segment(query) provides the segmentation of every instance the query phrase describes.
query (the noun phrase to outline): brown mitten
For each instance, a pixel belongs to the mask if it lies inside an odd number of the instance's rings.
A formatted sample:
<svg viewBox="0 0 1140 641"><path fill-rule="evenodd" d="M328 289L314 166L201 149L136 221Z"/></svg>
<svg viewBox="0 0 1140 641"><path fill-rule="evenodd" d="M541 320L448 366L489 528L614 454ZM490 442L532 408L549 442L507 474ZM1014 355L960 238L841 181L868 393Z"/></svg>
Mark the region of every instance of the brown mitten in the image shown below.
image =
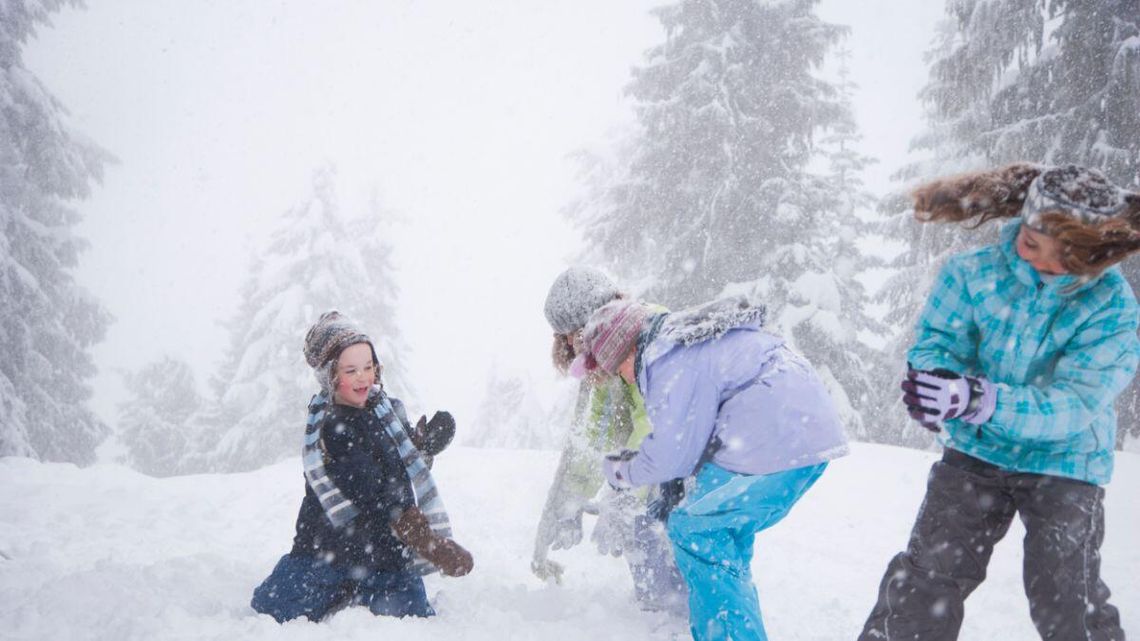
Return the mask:
<svg viewBox="0 0 1140 641"><path fill-rule="evenodd" d="M428 519L418 507L412 507L405 510L392 527L397 538L441 570L444 575L456 577L468 574L473 569L473 559L470 553L453 540L437 536L431 529Z"/></svg>
<svg viewBox="0 0 1140 641"><path fill-rule="evenodd" d="M425 416L421 416L409 434L410 438L415 446L427 457L434 457L444 450L454 438L456 431L456 422L450 413L446 411L437 411L429 421Z"/></svg>

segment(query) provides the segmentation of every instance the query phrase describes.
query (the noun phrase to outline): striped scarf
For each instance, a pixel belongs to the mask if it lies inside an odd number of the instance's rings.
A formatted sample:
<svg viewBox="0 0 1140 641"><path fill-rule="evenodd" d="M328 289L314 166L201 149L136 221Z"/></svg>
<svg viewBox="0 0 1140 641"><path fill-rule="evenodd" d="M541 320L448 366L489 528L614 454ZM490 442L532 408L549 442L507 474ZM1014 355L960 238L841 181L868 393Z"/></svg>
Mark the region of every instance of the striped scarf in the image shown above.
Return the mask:
<svg viewBox="0 0 1140 641"><path fill-rule="evenodd" d="M452 533L448 516L429 468L407 433L404 420L397 413L387 395L374 388L379 395L374 410L389 437L393 440L411 481L417 506L427 517L432 531L438 537L451 538ZM360 513L359 509L341 492L327 475L324 465L325 456L319 426L326 413L329 397L323 392L314 396L310 402L303 449L303 462L306 481L316 495L326 515L336 528L344 527ZM422 575L434 573L439 569L417 554L413 561L412 570Z"/></svg>

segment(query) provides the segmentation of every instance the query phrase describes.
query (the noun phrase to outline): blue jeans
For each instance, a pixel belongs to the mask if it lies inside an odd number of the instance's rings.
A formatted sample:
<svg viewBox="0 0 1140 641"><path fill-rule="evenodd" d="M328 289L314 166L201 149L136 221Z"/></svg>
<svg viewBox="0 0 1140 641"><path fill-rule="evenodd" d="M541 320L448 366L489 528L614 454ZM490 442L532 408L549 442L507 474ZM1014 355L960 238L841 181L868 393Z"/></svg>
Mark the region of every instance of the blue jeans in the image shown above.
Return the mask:
<svg viewBox="0 0 1140 641"><path fill-rule="evenodd" d="M281 558L270 575L254 592L251 607L257 612L270 615L280 623L303 616L316 621L343 607L351 605L366 605L375 614L401 617L408 616L428 617L436 614L428 602L422 579L416 574L408 572L369 572L360 578L353 578L349 569L336 567L314 558L300 555L287 554Z"/></svg>
<svg viewBox="0 0 1140 641"><path fill-rule="evenodd" d="M748 475L733 473L710 463L703 466L696 477L696 487L683 504L673 511L668 522L668 532L674 548L675 560L689 588L690 628L695 641L723 640L729 637L735 641L763 641L767 640L761 617L758 598L750 570L755 534L777 523L815 482L826 468L826 463L765 475Z"/></svg>

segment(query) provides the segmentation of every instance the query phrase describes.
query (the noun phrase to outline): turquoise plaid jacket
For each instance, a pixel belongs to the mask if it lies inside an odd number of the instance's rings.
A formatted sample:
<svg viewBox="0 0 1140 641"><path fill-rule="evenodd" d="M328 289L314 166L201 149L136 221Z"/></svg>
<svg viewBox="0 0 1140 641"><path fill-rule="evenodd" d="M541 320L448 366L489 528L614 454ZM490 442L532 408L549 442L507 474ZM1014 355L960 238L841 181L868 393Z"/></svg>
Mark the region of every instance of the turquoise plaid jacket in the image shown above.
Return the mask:
<svg viewBox="0 0 1140 641"><path fill-rule="evenodd" d="M1000 243L951 257L938 275L916 328L916 342L907 355L912 366L922 369L946 368L957 372L983 376L997 384L997 407L990 421L978 427L960 420L947 420L942 435L944 445L1009 470L1063 476L1100 485L1110 481L1116 430L1115 399L1133 378L1140 356L1137 303L1131 288L1115 266L1092 281L1080 282L1076 276L1059 276L1046 281L1015 252L1020 220L1003 227Z"/></svg>

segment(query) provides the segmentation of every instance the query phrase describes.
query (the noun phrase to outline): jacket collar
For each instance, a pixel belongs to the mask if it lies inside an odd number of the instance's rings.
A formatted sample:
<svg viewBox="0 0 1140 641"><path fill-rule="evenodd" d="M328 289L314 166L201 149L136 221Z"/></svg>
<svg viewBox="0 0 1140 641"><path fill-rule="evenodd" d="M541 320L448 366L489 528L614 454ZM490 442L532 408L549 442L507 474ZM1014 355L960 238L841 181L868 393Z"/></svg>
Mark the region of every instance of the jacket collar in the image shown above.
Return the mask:
<svg viewBox="0 0 1140 641"><path fill-rule="evenodd" d="M1047 278L1043 278L1039 272L1019 255L1016 248L1017 236L1023 221L1019 218L1002 227L1001 234L1000 247L1010 269L1019 282L1037 291L1046 292L1059 297L1068 297L1089 287L1100 278L1084 279L1076 275L1068 274Z"/></svg>
<svg viewBox="0 0 1140 641"><path fill-rule="evenodd" d="M659 357L661 353L655 353L647 360L646 355L647 350L656 343L657 336L668 313L664 311L660 311L648 319L638 337L636 344L636 351L634 373L637 386L640 392L644 395L645 385L645 378L644 371L647 366L648 361Z"/></svg>

